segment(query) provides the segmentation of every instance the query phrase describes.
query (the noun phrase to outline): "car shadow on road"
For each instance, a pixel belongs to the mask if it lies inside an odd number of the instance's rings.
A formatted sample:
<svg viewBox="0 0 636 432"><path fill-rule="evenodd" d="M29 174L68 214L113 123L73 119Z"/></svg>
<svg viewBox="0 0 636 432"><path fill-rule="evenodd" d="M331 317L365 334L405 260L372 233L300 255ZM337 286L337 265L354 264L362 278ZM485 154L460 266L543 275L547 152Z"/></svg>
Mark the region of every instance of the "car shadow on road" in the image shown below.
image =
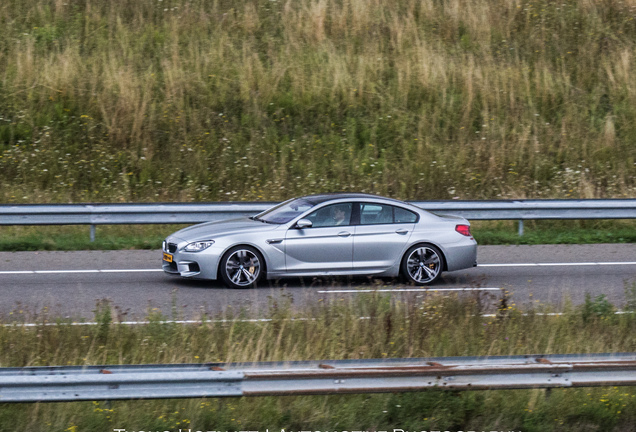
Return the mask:
<svg viewBox="0 0 636 432"><path fill-rule="evenodd" d="M445 273L435 284L420 286L403 282L399 279L390 277L350 276L294 277L261 281L256 287L249 287L242 289L236 289L228 288L221 280L201 280L181 278L170 278L170 282L184 288L193 289L244 291L264 289L300 289L304 288L317 289L374 289L407 288L434 289L458 287L473 288L483 286L484 278L478 275L467 275L462 272Z"/></svg>

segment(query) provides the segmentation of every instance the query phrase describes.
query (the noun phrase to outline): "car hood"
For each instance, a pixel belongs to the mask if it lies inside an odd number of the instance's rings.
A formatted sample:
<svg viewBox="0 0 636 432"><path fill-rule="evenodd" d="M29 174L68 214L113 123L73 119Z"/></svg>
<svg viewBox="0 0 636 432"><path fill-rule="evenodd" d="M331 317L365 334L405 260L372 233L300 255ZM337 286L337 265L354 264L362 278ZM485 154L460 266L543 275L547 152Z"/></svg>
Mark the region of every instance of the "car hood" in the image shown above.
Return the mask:
<svg viewBox="0 0 636 432"><path fill-rule="evenodd" d="M194 241L206 239L213 239L216 237L239 233L244 233L268 231L275 229L281 225L270 224L255 220L244 218L216 221L199 224L179 230L170 236L176 238L186 241Z"/></svg>

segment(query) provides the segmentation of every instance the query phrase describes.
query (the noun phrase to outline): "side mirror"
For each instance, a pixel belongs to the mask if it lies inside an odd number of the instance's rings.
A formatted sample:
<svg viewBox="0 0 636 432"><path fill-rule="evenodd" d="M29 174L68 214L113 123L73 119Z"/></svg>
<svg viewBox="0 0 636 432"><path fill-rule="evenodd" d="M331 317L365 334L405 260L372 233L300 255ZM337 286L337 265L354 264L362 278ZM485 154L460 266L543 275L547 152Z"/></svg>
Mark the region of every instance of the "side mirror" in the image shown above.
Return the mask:
<svg viewBox="0 0 636 432"><path fill-rule="evenodd" d="M308 219L301 219L296 223L295 228L300 229L307 228L311 228L313 225L312 221L311 221Z"/></svg>

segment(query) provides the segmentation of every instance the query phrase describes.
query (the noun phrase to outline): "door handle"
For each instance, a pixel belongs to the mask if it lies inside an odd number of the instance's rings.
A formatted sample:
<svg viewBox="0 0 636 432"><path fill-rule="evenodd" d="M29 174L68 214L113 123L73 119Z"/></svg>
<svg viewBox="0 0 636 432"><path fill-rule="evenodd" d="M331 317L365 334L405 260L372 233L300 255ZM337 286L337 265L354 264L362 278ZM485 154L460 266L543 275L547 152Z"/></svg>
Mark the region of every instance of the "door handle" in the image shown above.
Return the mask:
<svg viewBox="0 0 636 432"><path fill-rule="evenodd" d="M408 233L408 230L406 229L399 229L395 231L398 234L404 235Z"/></svg>
<svg viewBox="0 0 636 432"><path fill-rule="evenodd" d="M343 237L347 237L351 235L351 233L346 231L343 231L338 233L338 236Z"/></svg>

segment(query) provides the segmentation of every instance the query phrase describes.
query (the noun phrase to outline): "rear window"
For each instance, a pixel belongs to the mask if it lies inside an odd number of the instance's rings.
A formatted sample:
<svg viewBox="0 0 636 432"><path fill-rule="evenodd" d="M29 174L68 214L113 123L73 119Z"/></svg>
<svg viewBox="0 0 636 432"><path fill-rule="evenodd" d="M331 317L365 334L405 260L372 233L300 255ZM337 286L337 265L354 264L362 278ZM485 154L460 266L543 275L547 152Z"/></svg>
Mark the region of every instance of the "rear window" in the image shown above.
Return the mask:
<svg viewBox="0 0 636 432"><path fill-rule="evenodd" d="M360 206L360 225L382 224L393 223L393 207L389 205L378 204L374 203L362 203Z"/></svg>
<svg viewBox="0 0 636 432"><path fill-rule="evenodd" d="M360 225L384 224L401 223L415 223L418 218L417 214L408 210L390 205L374 203L360 203Z"/></svg>
<svg viewBox="0 0 636 432"><path fill-rule="evenodd" d="M417 214L405 209L398 207L394 207L394 223L415 223L417 220Z"/></svg>

